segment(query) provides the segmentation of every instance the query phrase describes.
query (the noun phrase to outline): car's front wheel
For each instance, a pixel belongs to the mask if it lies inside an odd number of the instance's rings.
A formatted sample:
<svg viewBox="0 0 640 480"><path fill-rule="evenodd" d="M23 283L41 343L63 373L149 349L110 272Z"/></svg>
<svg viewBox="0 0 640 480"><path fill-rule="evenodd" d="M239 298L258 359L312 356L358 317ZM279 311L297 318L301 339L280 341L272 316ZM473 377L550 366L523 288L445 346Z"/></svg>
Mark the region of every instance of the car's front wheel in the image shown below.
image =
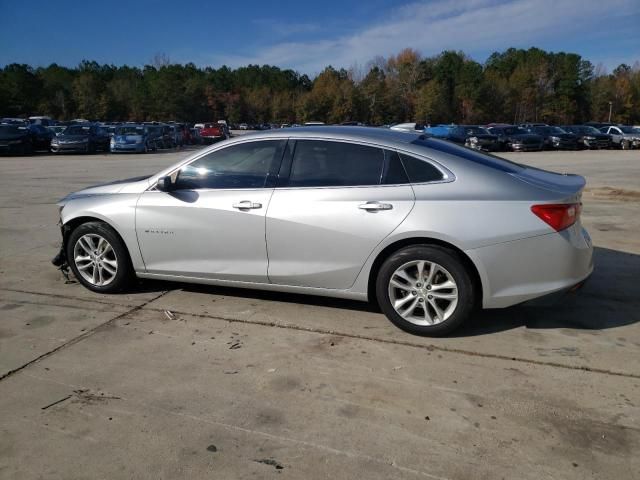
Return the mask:
<svg viewBox="0 0 640 480"><path fill-rule="evenodd" d="M88 222L79 226L71 233L67 242L66 251L68 263L76 278L87 288L93 291L103 293L115 293L123 290L128 286L133 275L133 271L128 252L124 243L116 232L107 224L100 222Z"/></svg>
<svg viewBox="0 0 640 480"><path fill-rule="evenodd" d="M474 309L476 301L476 289L471 277L459 255L451 249L433 245L418 245L404 248L391 255L382 265L379 271L376 283L376 295L379 306L388 318L398 327L408 332L421 335L436 336L448 334L469 318Z"/></svg>

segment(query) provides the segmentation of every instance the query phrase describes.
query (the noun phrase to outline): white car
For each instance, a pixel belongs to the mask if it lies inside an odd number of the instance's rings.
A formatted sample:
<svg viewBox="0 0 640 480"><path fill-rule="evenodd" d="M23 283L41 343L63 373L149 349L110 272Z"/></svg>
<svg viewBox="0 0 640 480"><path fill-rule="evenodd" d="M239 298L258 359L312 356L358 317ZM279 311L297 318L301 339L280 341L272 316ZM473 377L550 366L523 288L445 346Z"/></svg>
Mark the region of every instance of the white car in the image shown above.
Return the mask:
<svg viewBox="0 0 640 480"><path fill-rule="evenodd" d="M640 148L640 129L629 126L608 126L600 129L602 132L610 135L612 139L612 144L624 149Z"/></svg>

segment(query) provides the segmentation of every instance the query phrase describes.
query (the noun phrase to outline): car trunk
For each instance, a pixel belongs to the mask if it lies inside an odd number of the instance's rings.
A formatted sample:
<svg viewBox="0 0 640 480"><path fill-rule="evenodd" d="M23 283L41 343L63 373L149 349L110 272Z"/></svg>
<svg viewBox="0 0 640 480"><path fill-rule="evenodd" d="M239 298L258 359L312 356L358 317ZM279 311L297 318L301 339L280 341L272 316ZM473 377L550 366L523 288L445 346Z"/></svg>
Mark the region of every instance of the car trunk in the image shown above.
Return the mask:
<svg viewBox="0 0 640 480"><path fill-rule="evenodd" d="M559 193L564 197L580 197L582 191L586 184L585 178L579 175L571 174L557 173L535 168L528 167L524 167L524 169L512 175L522 181L540 188Z"/></svg>

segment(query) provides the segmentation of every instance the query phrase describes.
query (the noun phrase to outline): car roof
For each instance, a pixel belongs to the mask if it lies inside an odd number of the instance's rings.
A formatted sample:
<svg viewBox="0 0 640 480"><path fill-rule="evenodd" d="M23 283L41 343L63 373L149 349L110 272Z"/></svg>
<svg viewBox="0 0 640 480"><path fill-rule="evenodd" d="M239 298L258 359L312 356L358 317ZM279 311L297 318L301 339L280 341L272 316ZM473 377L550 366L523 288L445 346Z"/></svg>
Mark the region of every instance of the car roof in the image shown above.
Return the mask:
<svg viewBox="0 0 640 480"><path fill-rule="evenodd" d="M408 144L423 136L420 132L415 133L411 132L405 132L383 128L350 126L306 126L293 129L277 129L268 131L264 131L240 136L241 139L248 138L265 138L272 137L303 138L307 139L311 138L324 139L347 140L381 144L392 146L401 143Z"/></svg>

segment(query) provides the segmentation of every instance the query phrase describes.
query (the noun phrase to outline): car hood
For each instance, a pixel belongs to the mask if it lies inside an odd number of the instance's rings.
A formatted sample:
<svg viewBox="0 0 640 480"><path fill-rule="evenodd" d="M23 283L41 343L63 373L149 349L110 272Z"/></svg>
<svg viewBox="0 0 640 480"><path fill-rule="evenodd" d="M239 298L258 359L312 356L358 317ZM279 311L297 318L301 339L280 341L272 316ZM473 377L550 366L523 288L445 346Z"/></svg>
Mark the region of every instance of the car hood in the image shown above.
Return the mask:
<svg viewBox="0 0 640 480"><path fill-rule="evenodd" d="M508 138L520 141L541 141L542 137L536 134L510 134L512 135L507 135Z"/></svg>
<svg viewBox="0 0 640 480"><path fill-rule="evenodd" d="M477 134L475 135L467 135L467 138L476 138L484 140L497 140L498 136L497 135L489 134Z"/></svg>
<svg viewBox="0 0 640 480"><path fill-rule="evenodd" d="M576 138L576 135L569 133L563 133L559 134L551 133L545 136L548 137L556 137L558 138L571 140Z"/></svg>
<svg viewBox="0 0 640 480"><path fill-rule="evenodd" d="M88 139L90 135L86 134L86 135L79 134L81 135L58 134L56 138L61 141L75 141L84 140Z"/></svg>
<svg viewBox="0 0 640 480"><path fill-rule="evenodd" d="M118 180L103 184L91 186L79 191L71 193L61 199L58 203L59 206L64 206L68 201L87 197L103 195L116 194L122 192L134 193L139 191L142 192L148 187L148 180L152 175L146 175L122 180Z"/></svg>

